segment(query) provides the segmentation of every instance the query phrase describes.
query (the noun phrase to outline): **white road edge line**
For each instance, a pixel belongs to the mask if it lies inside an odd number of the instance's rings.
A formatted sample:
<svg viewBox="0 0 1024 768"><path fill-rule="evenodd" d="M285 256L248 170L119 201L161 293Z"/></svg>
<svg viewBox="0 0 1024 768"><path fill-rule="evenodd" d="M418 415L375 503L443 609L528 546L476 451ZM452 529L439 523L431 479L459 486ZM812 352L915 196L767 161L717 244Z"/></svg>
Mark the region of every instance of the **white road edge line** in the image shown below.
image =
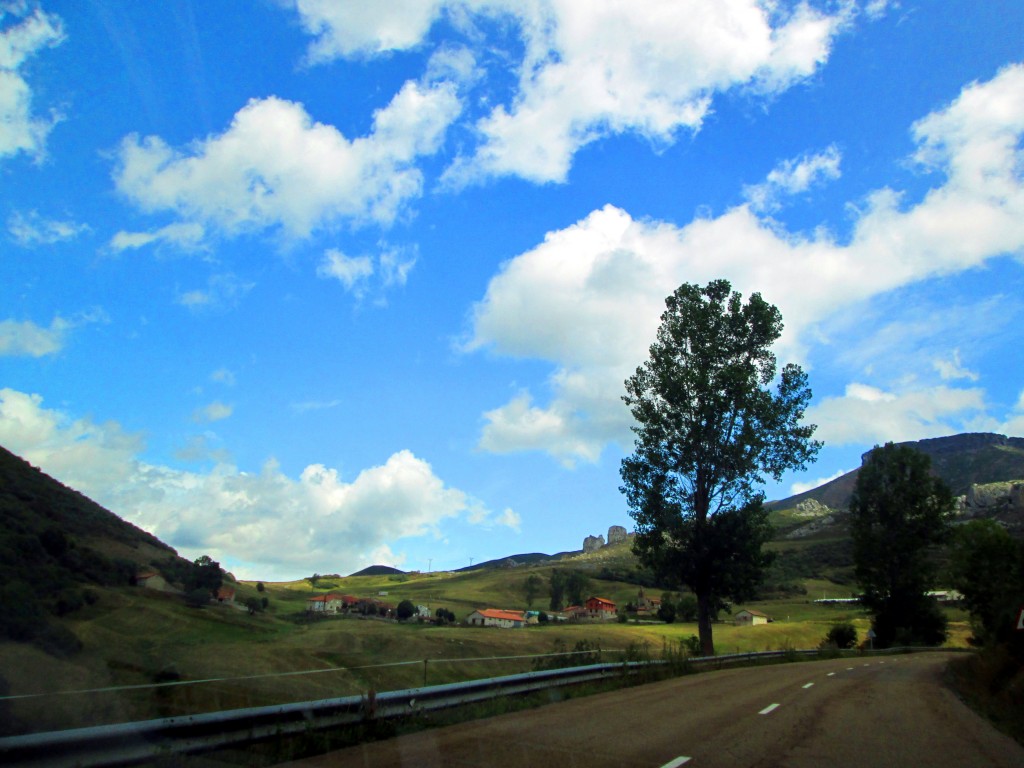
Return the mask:
<svg viewBox="0 0 1024 768"><path fill-rule="evenodd" d="M802 686L803 689L807 689L813 686L815 684L812 682L810 682Z"/></svg>
<svg viewBox="0 0 1024 768"><path fill-rule="evenodd" d="M765 715L770 713L776 709L781 705L777 703L774 703L762 709L759 713L761 715Z"/></svg>
<svg viewBox="0 0 1024 768"><path fill-rule="evenodd" d="M692 758L685 756L680 756L665 764L660 768L677 768L682 765L690 761Z"/></svg>

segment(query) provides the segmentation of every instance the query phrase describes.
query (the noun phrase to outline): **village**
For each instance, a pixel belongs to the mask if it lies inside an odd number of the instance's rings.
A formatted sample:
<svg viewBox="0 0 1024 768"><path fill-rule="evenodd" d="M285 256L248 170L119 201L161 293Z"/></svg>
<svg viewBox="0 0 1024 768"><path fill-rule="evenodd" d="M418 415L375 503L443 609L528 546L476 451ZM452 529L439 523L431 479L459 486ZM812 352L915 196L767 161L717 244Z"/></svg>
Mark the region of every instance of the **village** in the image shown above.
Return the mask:
<svg viewBox="0 0 1024 768"><path fill-rule="evenodd" d="M580 605L572 605L558 611L548 610L524 610L493 608L477 608L467 615L462 623L470 627L490 627L513 629L553 622L564 622L657 621L662 599L645 594L644 588L640 587L636 601L620 609L615 602L599 596L590 596ZM313 617L344 616L443 624L456 623L453 612L440 607L432 614L429 607L404 601L396 606L379 599L387 594L382 592L376 597L361 597L345 594L328 593L307 598L306 614ZM737 626L753 626L770 623L773 619L762 612L750 609L744 609L734 613L733 620Z"/></svg>

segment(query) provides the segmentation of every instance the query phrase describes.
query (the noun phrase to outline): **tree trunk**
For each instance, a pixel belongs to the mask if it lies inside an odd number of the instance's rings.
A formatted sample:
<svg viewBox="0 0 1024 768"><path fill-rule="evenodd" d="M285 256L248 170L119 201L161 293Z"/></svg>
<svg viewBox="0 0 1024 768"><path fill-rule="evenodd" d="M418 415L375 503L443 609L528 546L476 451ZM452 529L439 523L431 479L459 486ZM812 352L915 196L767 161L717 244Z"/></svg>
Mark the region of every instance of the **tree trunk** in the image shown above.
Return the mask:
<svg viewBox="0 0 1024 768"><path fill-rule="evenodd" d="M698 630L702 656L714 656L714 649L712 629L712 616L710 596L702 592L696 594L698 609Z"/></svg>

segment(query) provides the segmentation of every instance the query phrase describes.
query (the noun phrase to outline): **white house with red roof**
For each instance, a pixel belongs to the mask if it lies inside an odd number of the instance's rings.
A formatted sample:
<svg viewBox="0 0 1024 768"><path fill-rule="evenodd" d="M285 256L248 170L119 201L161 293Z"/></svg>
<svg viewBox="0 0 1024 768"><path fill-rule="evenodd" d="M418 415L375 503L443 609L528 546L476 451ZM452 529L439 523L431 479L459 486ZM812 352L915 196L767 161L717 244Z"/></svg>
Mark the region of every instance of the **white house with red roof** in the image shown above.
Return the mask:
<svg viewBox="0 0 1024 768"><path fill-rule="evenodd" d="M527 620L524 612L488 608L475 610L465 619L470 626L490 626L504 628L520 628L526 626Z"/></svg>

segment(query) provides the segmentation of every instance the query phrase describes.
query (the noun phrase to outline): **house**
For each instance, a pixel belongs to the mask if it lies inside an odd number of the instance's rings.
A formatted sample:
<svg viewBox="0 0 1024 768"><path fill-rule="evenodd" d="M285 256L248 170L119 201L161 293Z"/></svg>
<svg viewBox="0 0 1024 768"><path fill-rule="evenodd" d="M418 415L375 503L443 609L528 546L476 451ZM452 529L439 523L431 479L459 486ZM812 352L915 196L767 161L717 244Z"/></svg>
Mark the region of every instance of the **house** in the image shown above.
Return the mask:
<svg viewBox="0 0 1024 768"><path fill-rule="evenodd" d="M564 618L565 620L576 621L587 618L587 610L584 606L572 605L563 609L560 613Z"/></svg>
<svg viewBox="0 0 1024 768"><path fill-rule="evenodd" d="M751 609L743 609L734 613L734 624L737 626L752 626L766 624L773 621L771 617L761 612Z"/></svg>
<svg viewBox="0 0 1024 768"><path fill-rule="evenodd" d="M213 594L213 600L219 604L232 605L235 603L235 592L234 588L221 586Z"/></svg>
<svg viewBox="0 0 1024 768"><path fill-rule="evenodd" d="M636 613L640 616L655 615L661 607L661 598L646 595L643 587L640 587L636 604Z"/></svg>
<svg viewBox="0 0 1024 768"><path fill-rule="evenodd" d="M343 608L346 604L343 596L332 593L314 596L307 599L307 612L316 613L336 613Z"/></svg>
<svg viewBox="0 0 1024 768"><path fill-rule="evenodd" d="M614 620L616 617L616 603L601 597L592 596L587 599L585 606L585 617L590 619L603 620Z"/></svg>
<svg viewBox="0 0 1024 768"><path fill-rule="evenodd" d="M520 628L525 626L527 622L525 614L520 611L512 611L497 609L478 609L469 614L466 620L470 626L491 626L503 628Z"/></svg>

